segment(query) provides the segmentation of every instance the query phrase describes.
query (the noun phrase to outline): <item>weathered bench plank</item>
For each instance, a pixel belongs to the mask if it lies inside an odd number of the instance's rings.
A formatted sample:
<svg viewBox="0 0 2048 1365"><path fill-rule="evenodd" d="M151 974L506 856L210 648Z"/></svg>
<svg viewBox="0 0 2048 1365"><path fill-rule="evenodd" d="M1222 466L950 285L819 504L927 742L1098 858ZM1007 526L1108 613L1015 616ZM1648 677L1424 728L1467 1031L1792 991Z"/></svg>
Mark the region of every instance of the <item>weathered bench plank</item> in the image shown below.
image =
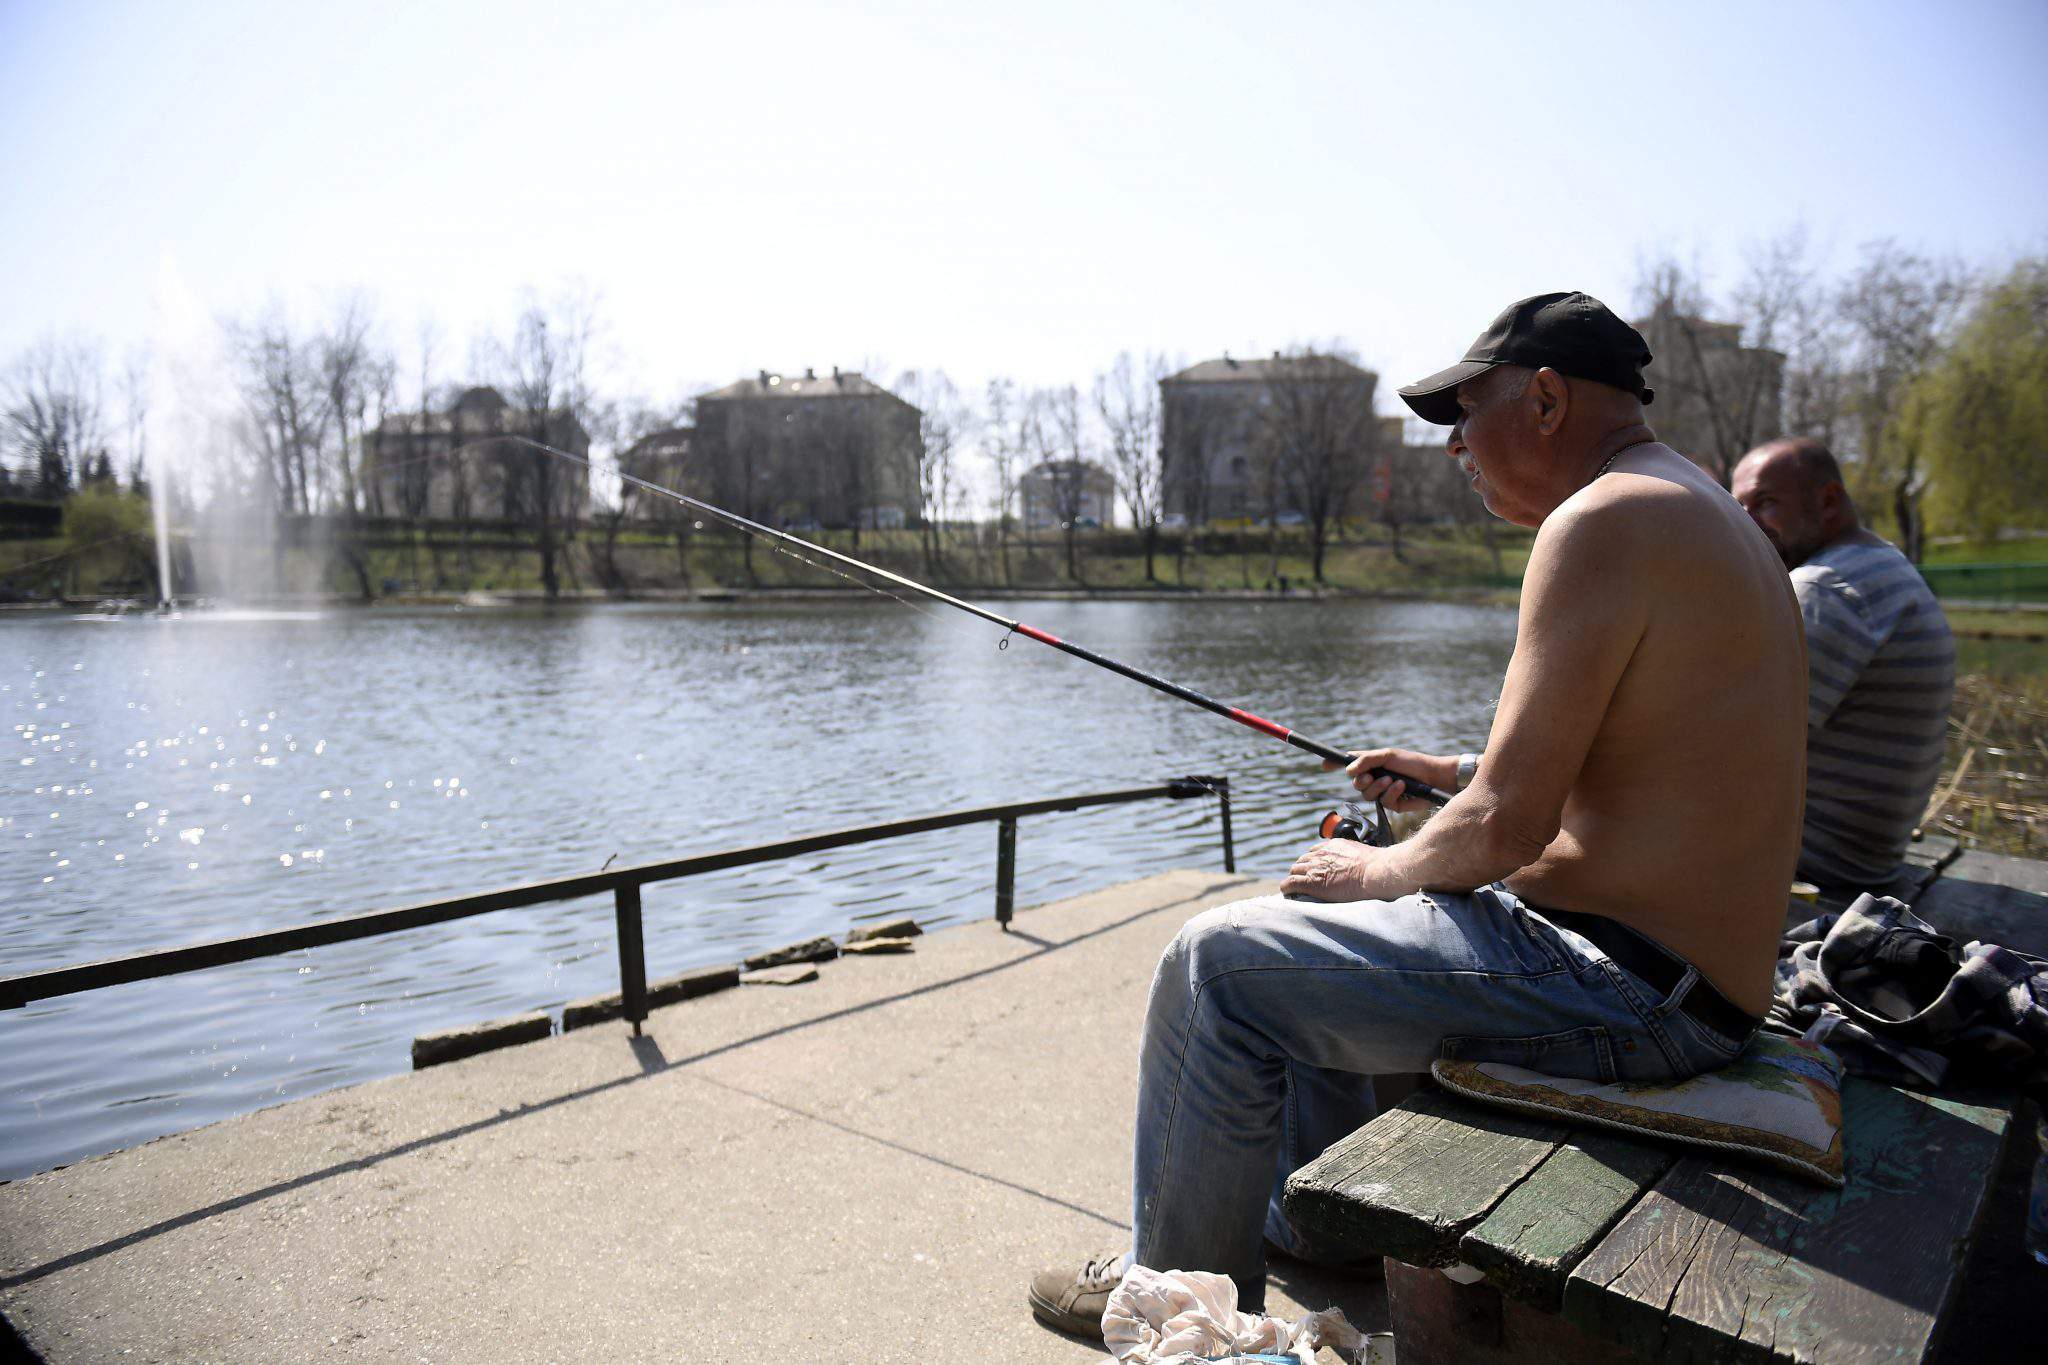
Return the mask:
<svg viewBox="0 0 2048 1365"><path fill-rule="evenodd" d="M2010 1118L2010 1106L1917 1094L1853 1078L1844 1088L1846 1189L1833 1191L1789 1177L1691 1155L1681 1159L1568 1277L1561 1311L1568 1321L1655 1358L1755 1362L1921 1361L1932 1349L1938 1322L1959 1280L1959 1265L1978 1219Z"/></svg>
<svg viewBox="0 0 2048 1365"><path fill-rule="evenodd" d="M1383 1254L1417 1266L1446 1266L1460 1260L1459 1239L1574 1133L1564 1125L1502 1112L1488 1112L1484 1129L1472 1126L1472 1106L1438 1091L1423 1091L1333 1146L1289 1179L1285 1201L1290 1221L1333 1254Z"/></svg>
<svg viewBox="0 0 2048 1365"><path fill-rule="evenodd" d="M1459 1241L1459 1258L1487 1274L1488 1282L1512 1298L1554 1313L1560 1307L1567 1276L1609 1229L1678 1158L1674 1148L1580 1128Z"/></svg>

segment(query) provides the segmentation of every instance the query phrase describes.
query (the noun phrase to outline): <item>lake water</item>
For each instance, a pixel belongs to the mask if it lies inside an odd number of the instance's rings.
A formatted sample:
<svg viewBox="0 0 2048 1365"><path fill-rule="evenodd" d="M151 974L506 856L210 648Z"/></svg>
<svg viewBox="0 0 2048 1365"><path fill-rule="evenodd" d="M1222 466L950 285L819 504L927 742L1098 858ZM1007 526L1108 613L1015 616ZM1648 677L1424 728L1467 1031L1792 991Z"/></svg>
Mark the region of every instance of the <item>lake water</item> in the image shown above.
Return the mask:
<svg viewBox="0 0 2048 1365"><path fill-rule="evenodd" d="M1147 784L1186 772L1232 777L1240 870L1277 877L1343 788L1305 755L1093 667L955 613L929 614L880 601L535 609L347 610L301 617L226 614L169 619L0 618L0 973L77 962L530 881L947 809ZM409 933L57 999L0 1015L0 1179L20 1176L326 1088L406 1070L413 1035L618 988L609 899L518 909ZM1449 752L1479 746L1513 641L1511 612L1437 603L1015 603L1005 613L1344 746L1399 742ZM661 975L878 918L912 915L929 924L988 918L992 911L995 829L982 825L659 885L646 890L648 971ZM1220 866L1214 801L1148 803L1022 821L1016 891L1023 906L1178 866Z"/></svg>

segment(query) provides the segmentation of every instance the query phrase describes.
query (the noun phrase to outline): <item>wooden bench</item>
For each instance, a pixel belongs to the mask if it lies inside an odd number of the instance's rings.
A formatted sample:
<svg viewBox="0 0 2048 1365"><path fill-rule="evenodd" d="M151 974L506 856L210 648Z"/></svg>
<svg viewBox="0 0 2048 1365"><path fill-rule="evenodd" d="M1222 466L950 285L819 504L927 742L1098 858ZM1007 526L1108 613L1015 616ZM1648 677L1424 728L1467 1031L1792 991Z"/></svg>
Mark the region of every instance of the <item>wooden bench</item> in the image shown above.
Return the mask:
<svg viewBox="0 0 2048 1365"><path fill-rule="evenodd" d="M2007 1151L2031 1152L2014 1094L1925 1095L1852 1078L1844 1088L1847 1187L1838 1193L1752 1163L1489 1108L1426 1088L1381 1115L1294 1176L1286 1197L1290 1216L1336 1254L1387 1256L1387 1285L1402 1365L1527 1360L1567 1365L1630 1361L1925 1361L1935 1352ZM1936 835L1908 852L1921 874L1904 897L1942 932L2048 956L2048 863L1958 850L1953 839ZM1842 905L1792 905L1788 925ZM2013 1321L2039 1316L2035 1303L1999 1305ZM2007 1198L2024 1200L2025 1172L2008 1172ZM2032 1281L1998 1285L2004 1295L2037 1291Z"/></svg>
<svg viewBox="0 0 2048 1365"><path fill-rule="evenodd" d="M1934 1097L1852 1078L1844 1090L1847 1186L1838 1192L1750 1163L1496 1110L1428 1089L1384 1113L1295 1175L1285 1197L1290 1218L1332 1253L1385 1256L1393 1329L1402 1364L1541 1360L1560 1365L1614 1361L1920 1361L1929 1358L1956 1290L2014 1115L2010 1096Z"/></svg>

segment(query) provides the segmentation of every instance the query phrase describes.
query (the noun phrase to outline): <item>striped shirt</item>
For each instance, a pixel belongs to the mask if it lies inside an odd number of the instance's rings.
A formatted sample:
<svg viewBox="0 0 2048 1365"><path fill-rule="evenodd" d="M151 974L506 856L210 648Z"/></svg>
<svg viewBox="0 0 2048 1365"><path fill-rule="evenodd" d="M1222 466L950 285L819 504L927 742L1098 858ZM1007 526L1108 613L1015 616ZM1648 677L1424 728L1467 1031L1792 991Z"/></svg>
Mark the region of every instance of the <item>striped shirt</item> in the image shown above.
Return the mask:
<svg viewBox="0 0 2048 1365"><path fill-rule="evenodd" d="M1821 885L1872 885L1896 874L1911 832L1923 815L1941 766L1955 671L1955 645L1944 614L1910 560L1870 531L1857 531L1826 546L1790 572L1805 627L1810 677L1806 799L1799 877Z"/></svg>

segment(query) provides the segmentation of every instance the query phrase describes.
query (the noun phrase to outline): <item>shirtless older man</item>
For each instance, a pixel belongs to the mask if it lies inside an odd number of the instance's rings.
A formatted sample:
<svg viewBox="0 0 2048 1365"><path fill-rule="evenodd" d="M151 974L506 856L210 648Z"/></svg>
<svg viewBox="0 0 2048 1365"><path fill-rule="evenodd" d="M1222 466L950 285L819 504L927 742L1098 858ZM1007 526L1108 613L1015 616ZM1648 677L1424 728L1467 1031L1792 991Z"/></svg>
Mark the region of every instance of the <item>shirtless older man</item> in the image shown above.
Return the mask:
<svg viewBox="0 0 2048 1365"><path fill-rule="evenodd" d="M1279 896L1244 901L1194 917L1164 954L1153 983L1142 1044L1134 1169L1133 1242L1128 1252L1038 1276L1028 1298L1041 1320L1091 1333L1126 1263L1231 1274L1246 1308L1264 1303L1264 1243L1310 1255L1279 1211L1279 1182L1372 1115L1371 1075L1425 1070L1438 1057L1499 1060L1591 1080L1671 1081L1725 1064L1739 1052L1769 1003L1775 950L1799 843L1806 690L1798 609L1772 546L1727 493L1644 425L1643 339L1596 301L1580 294L1548 294L1511 305L1456 365L1400 392L1420 416L1453 427L1447 444L1494 515L1538 529L1524 581L1519 632L1488 746L1463 789L1414 837L1390 849L1337 840L1314 845L1293 867ZM1403 804L1401 773L1449 790L1460 778L1458 759L1387 748L1362 754L1349 770L1365 794Z"/></svg>

